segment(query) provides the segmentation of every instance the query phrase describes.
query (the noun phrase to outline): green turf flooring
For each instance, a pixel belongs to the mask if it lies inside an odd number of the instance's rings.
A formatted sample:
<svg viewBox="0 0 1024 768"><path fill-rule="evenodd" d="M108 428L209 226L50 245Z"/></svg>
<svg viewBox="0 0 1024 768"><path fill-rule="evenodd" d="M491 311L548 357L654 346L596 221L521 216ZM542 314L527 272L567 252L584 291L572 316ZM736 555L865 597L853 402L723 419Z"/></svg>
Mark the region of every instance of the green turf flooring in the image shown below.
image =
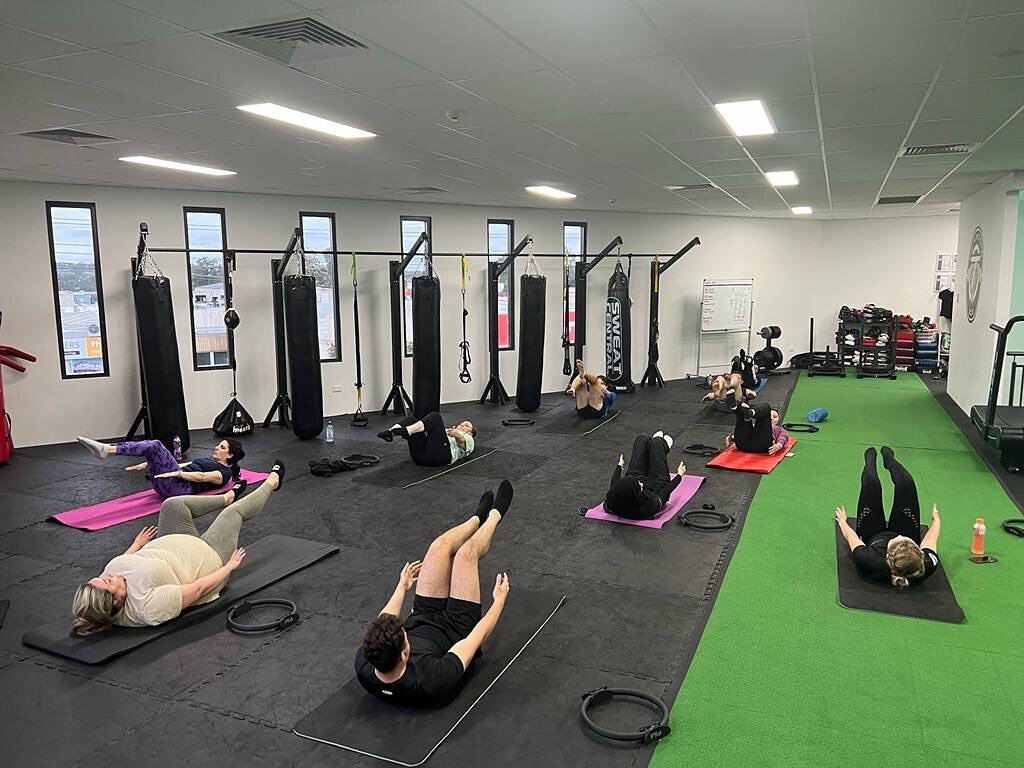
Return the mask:
<svg viewBox="0 0 1024 768"><path fill-rule="evenodd" d="M801 434L793 455L760 483L714 609L672 710L672 735L658 746L651 764L655 768L683 766L926 766L1024 766L1024 730L1017 725L1024 708L1024 542L1000 532L997 522L1019 513L990 471L917 376L904 374L897 381L802 377L793 395L787 418L800 421L811 408L827 407L831 414L818 434ZM855 510L865 447L889 444L916 479L926 523L933 501L939 504L943 528L938 551L968 621L958 625L845 609L838 604L833 513L838 503ZM988 551L1001 559L997 565L976 565L968 562L972 523L977 515L989 522ZM887 509L893 488L878 459Z"/></svg>

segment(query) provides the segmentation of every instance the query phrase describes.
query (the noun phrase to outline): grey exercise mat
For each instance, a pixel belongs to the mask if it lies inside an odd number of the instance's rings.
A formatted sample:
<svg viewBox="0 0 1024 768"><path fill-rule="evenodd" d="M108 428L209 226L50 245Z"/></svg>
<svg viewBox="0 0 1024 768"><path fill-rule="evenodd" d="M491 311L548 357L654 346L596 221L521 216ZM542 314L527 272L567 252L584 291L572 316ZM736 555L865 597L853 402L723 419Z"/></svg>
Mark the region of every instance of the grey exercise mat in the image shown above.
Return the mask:
<svg viewBox="0 0 1024 768"><path fill-rule="evenodd" d="M184 611L178 618L155 627L137 628L117 627L85 637L74 637L70 631L70 615L60 620L28 632L21 639L25 645L86 664L101 664L185 626L223 612L236 601L313 564L340 550L337 546L273 533L247 547L245 562L230 578L219 599ZM74 590L69 584L69 602Z"/></svg>
<svg viewBox="0 0 1024 768"><path fill-rule="evenodd" d="M897 589L886 583L872 581L861 576L857 570L850 553L849 546L836 525L836 534L839 601L843 607L953 623L964 623L965 616L957 601L941 562L934 573L924 582L913 584L904 589ZM847 518L852 528L857 524L855 518ZM922 526L922 534L927 531L927 526Z"/></svg>
<svg viewBox="0 0 1024 768"><path fill-rule="evenodd" d="M512 588L502 617L455 702L438 709L411 709L390 704L368 694L354 677L316 709L307 715L295 726L294 731L299 736L404 766L421 766L455 729L528 646L560 608L566 597L557 593Z"/></svg>
<svg viewBox="0 0 1024 768"><path fill-rule="evenodd" d="M541 423L538 429L541 433L583 436L599 430L609 423L617 419L620 414L620 410L614 410L606 417L600 419L579 417L574 408L557 414Z"/></svg>
<svg viewBox="0 0 1024 768"><path fill-rule="evenodd" d="M469 466L475 465L496 453L497 449L478 445L470 455L453 464L437 467L421 466L412 462L408 455L402 456L401 460L391 462L387 465L370 472L360 472L353 477L353 482L388 487L406 489ZM404 451L404 445L399 447Z"/></svg>

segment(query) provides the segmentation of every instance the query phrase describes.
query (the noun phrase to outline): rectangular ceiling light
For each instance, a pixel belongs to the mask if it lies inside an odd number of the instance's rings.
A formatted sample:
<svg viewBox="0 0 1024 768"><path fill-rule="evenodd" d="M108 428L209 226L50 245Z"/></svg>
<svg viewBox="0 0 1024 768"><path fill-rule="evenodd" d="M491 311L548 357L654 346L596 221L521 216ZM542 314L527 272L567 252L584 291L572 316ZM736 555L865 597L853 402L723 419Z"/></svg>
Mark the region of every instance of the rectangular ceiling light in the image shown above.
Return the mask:
<svg viewBox="0 0 1024 768"><path fill-rule="evenodd" d="M119 158L119 160L126 162L173 170L195 173L213 176L232 176L237 174L234 171L202 166L143 156L127 156Z"/></svg>
<svg viewBox="0 0 1024 768"><path fill-rule="evenodd" d="M568 200L576 198L575 194L545 185L539 185L535 186L528 186L524 189L533 194L539 195L561 200Z"/></svg>
<svg viewBox="0 0 1024 768"><path fill-rule="evenodd" d="M796 215L808 215L812 213L812 208L808 206L797 206L791 208L792 213Z"/></svg>
<svg viewBox="0 0 1024 768"><path fill-rule="evenodd" d="M311 130L346 139L367 138L376 136L376 134L272 103L263 103L259 104L244 105L236 107L240 110Z"/></svg>
<svg viewBox="0 0 1024 768"><path fill-rule="evenodd" d="M770 171L765 173L765 176L772 185L777 187L788 186L793 186L799 184L798 176L792 171Z"/></svg>
<svg viewBox="0 0 1024 768"><path fill-rule="evenodd" d="M745 136L774 134L776 130L760 100L746 101L714 104L716 109L736 136Z"/></svg>

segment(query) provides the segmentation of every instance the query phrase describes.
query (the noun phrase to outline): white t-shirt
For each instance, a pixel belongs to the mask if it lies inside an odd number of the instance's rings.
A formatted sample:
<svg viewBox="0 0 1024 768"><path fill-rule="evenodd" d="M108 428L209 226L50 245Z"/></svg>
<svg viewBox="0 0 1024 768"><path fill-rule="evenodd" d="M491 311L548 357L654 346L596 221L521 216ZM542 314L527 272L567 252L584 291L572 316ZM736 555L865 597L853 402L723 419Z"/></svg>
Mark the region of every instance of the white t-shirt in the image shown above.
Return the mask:
<svg viewBox="0 0 1024 768"><path fill-rule="evenodd" d="M180 587L212 573L224 565L219 556L210 545L198 537L186 534L172 534L152 540L135 553L120 555L107 564L105 571L118 574L126 578L127 598L123 609L115 619L116 625L134 627L157 625L179 616L182 609L182 599ZM195 603L202 604L216 600L224 582Z"/></svg>

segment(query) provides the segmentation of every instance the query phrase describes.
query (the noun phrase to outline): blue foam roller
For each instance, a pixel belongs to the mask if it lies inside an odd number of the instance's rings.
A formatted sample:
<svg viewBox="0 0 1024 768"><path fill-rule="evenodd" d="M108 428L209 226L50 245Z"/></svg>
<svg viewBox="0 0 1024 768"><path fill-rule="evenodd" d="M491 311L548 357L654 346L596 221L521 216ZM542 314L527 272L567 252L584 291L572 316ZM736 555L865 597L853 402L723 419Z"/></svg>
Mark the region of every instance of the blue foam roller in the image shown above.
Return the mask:
<svg viewBox="0 0 1024 768"><path fill-rule="evenodd" d="M824 421L829 416L829 411L824 408L817 408L808 412L807 419L809 423L816 423Z"/></svg>

